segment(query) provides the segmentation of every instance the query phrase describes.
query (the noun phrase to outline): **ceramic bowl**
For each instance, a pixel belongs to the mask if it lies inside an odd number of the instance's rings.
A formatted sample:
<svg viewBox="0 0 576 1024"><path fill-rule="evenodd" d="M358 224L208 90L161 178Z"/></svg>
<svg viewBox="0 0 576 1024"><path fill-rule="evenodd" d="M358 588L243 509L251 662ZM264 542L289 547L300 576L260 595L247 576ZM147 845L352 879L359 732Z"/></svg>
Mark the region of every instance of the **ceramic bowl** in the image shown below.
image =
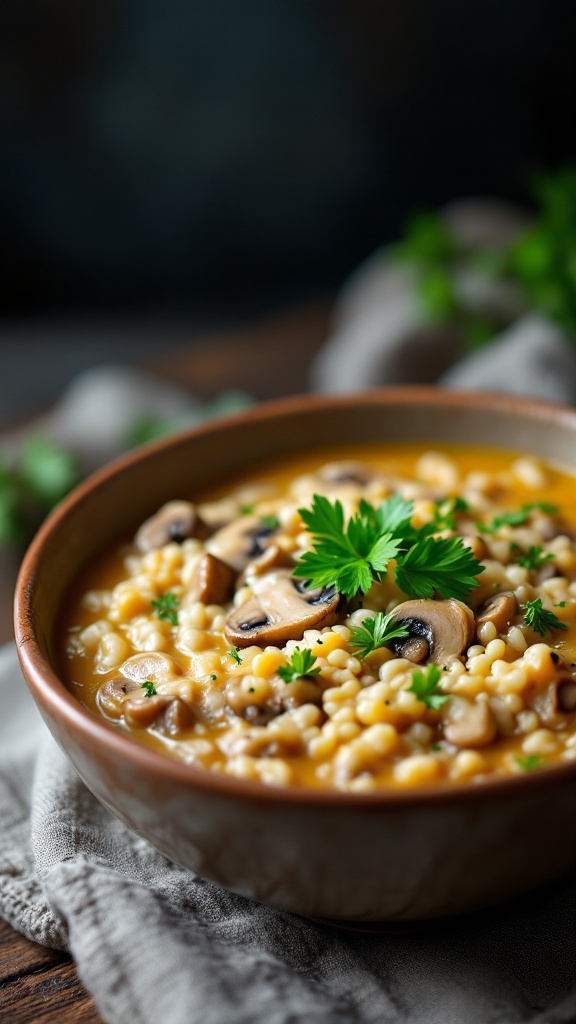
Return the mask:
<svg viewBox="0 0 576 1024"><path fill-rule="evenodd" d="M467 787L358 794L280 789L194 769L139 744L81 706L58 678L54 633L61 600L79 570L123 533L134 528L169 498L202 490L257 462L325 444L384 439L467 442L524 450L576 467L576 410L519 399L416 388L397 388L348 397L307 397L274 402L144 448L108 466L74 491L50 516L32 544L22 566L16 597L16 638L23 671L48 727L90 790L111 811L170 859L241 895L303 915L359 922L406 922L456 913L495 903L562 875L576 864L576 761L549 770Z"/></svg>

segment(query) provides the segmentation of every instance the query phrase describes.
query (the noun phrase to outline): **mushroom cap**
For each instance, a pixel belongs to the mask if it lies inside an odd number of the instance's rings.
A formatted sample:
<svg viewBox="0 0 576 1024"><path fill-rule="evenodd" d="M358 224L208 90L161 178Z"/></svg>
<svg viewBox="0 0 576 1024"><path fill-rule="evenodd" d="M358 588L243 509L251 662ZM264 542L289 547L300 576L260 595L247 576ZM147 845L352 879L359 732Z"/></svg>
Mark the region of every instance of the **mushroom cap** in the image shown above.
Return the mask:
<svg viewBox="0 0 576 1024"><path fill-rule="evenodd" d="M226 563L212 554L205 553L199 560L192 575L189 587L186 596L186 603L200 601L206 604L222 604L232 595L236 575L234 570Z"/></svg>
<svg viewBox="0 0 576 1024"><path fill-rule="evenodd" d="M444 725L444 735L447 740L462 749L483 747L489 745L495 737L497 729L496 721L489 705L485 702L479 703L472 702L462 697L453 696L447 706L446 719Z"/></svg>
<svg viewBox="0 0 576 1024"><path fill-rule="evenodd" d="M228 640L241 648L254 643L280 645L291 639L302 639L305 630L312 628L320 629L336 621L340 597L335 587L306 589L301 582L294 578L290 570L280 569L262 576L253 583L253 597L229 615L225 625L225 633Z"/></svg>
<svg viewBox="0 0 576 1024"><path fill-rule="evenodd" d="M472 611L462 602L452 598L447 600L417 599L402 603L392 611L396 621L405 625L408 630L408 636L393 641L393 648L400 657L408 656L415 646L413 642L415 637L425 638L428 644L428 660L440 664L444 664L447 658L460 655L470 644L474 631L474 617ZM426 656L424 650L418 644L418 651ZM406 647L408 654L403 654Z"/></svg>
<svg viewBox="0 0 576 1024"><path fill-rule="evenodd" d="M261 516L254 514L239 517L221 528L212 536L206 546L207 551L231 567L238 573L242 572L250 560L262 554L266 547L266 540L277 531L263 523Z"/></svg>
<svg viewBox="0 0 576 1024"><path fill-rule="evenodd" d="M200 517L194 504L183 500L174 500L165 504L152 516L145 521L139 528L135 536L136 547L143 553L160 548L171 542L181 543L186 539L194 537L205 539L208 534L208 529Z"/></svg>
<svg viewBox="0 0 576 1024"><path fill-rule="evenodd" d="M511 623L518 611L518 601L514 593L510 592L500 592L489 597L484 603L476 616L476 624L479 625L489 622L493 623L498 633L503 633Z"/></svg>

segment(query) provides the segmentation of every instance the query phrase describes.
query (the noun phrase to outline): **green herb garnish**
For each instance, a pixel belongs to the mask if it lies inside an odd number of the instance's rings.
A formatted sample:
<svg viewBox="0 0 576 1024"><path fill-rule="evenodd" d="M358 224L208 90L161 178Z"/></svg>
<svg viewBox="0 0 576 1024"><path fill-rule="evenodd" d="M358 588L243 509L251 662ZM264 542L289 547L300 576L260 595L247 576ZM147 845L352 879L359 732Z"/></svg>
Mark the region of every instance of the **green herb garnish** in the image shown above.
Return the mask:
<svg viewBox="0 0 576 1024"><path fill-rule="evenodd" d="M543 766L544 763L542 758L537 755L529 755L525 757L516 756L514 760L517 765L524 771L529 772L537 769Z"/></svg>
<svg viewBox="0 0 576 1024"><path fill-rule="evenodd" d="M145 696L149 698L157 694L157 691L154 684L151 680L147 680L141 684L143 689L145 690Z"/></svg>
<svg viewBox="0 0 576 1024"><path fill-rule="evenodd" d="M151 604L159 619L169 621L174 625L178 625L178 615L177 608L180 603L180 599L173 593L169 592L162 595L157 599L152 600Z"/></svg>
<svg viewBox="0 0 576 1024"><path fill-rule="evenodd" d="M254 513L254 504L241 504L239 509L240 515L245 516L250 515Z"/></svg>
<svg viewBox="0 0 576 1024"><path fill-rule="evenodd" d="M568 630L567 624L558 619L553 612L544 609L540 598L525 602L525 606L524 624L530 627L537 633L543 637L549 629L555 629Z"/></svg>
<svg viewBox="0 0 576 1024"><path fill-rule="evenodd" d="M351 628L350 647L355 648L358 656L363 659L368 658L375 651L395 639L409 636L409 631L405 624L398 623L394 617L393 613L384 614L379 611L374 618L368 617L363 620L361 626Z"/></svg>
<svg viewBox="0 0 576 1024"><path fill-rule="evenodd" d="M497 516L488 524L477 523L476 525L480 532L488 534L494 534L501 526L517 526L524 525L528 520L529 516L532 511L540 510L553 515L559 513L559 507L545 502L526 503L519 509L504 513Z"/></svg>
<svg viewBox="0 0 576 1024"><path fill-rule="evenodd" d="M313 668L317 659L308 648L301 649L296 647L287 665L278 667L278 675L282 678L285 683L291 683L302 677L311 677L320 674L320 667Z"/></svg>
<svg viewBox="0 0 576 1024"><path fill-rule="evenodd" d="M520 555L517 560L517 564L522 567L532 570L536 569L547 561L553 560L554 556L552 553L545 553L541 546L530 546L528 550Z"/></svg>
<svg viewBox="0 0 576 1024"><path fill-rule="evenodd" d="M458 496L445 499L441 499L435 503L435 510L432 520L426 525L430 532L438 532L444 530L450 530L454 531L456 528L456 521L455 517L457 513L469 511L469 506L465 499Z"/></svg>
<svg viewBox="0 0 576 1024"><path fill-rule="evenodd" d="M367 592L374 581L383 581L390 560L395 560L394 575L398 586L410 597L433 597L436 591L444 598L465 598L470 590L479 584L475 577L485 569L459 537L441 538L429 536L428 525L418 530L411 525L413 504L396 495L375 508L362 499L358 513L345 522L342 504L314 494L311 509L299 509L302 519L313 539L313 550L303 554L294 571L295 576L305 579L314 587L335 586L340 593L350 597Z"/></svg>
<svg viewBox="0 0 576 1024"><path fill-rule="evenodd" d="M277 516L271 515L262 515L260 518L261 524L267 529L272 530L270 531L277 530L280 526L280 521Z"/></svg>
<svg viewBox="0 0 576 1024"><path fill-rule="evenodd" d="M430 710L438 710L450 699L450 695L444 693L437 687L442 675L439 667L433 663L427 666L422 670L413 672L411 685L407 687L408 691L415 693L418 699L422 701Z"/></svg>
<svg viewBox="0 0 576 1024"><path fill-rule="evenodd" d="M240 655L237 647L232 647L227 653L238 665L242 664L242 659Z"/></svg>

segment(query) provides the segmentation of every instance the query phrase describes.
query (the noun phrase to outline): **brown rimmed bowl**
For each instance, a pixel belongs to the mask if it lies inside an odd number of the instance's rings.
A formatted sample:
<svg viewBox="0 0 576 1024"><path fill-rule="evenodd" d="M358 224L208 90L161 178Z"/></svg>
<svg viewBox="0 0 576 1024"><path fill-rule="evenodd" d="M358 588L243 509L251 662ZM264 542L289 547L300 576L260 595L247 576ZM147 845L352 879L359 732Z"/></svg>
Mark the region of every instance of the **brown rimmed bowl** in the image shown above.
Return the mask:
<svg viewBox="0 0 576 1024"><path fill-rule="evenodd" d="M419 440L431 445L451 441L523 450L576 468L576 410L511 397L416 388L395 388L346 397L304 397L270 403L146 447L111 464L78 487L49 517L25 556L17 587L15 617L17 646L23 672L50 731L90 790L112 812L170 859L241 895L303 915L340 920L406 922L447 915L486 906L561 876L576 866L576 761L535 773L455 788L396 790L366 794L276 788L195 769L145 747L81 706L58 677L55 632L63 598L79 570L169 499L198 493L261 461L328 444L384 440Z"/></svg>

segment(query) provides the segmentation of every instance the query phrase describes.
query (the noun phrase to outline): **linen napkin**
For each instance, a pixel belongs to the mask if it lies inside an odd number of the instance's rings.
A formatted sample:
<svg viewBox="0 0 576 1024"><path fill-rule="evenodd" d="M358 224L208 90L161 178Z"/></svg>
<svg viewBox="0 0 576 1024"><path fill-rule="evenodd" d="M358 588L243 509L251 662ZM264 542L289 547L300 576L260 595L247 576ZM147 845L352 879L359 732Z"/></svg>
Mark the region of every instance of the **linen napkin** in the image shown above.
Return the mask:
<svg viewBox="0 0 576 1024"><path fill-rule="evenodd" d="M576 1019L576 876L499 908L449 921L383 934L332 927L252 903L218 888L169 862L108 813L84 787L44 727L22 680L12 644L0 650L0 876L0 913L19 931L41 944L70 950L104 1020L110 1024L351 1024L573 1024ZM401 318L391 301L390 321L380 306L381 275L395 270L372 263L344 292L335 334L314 369L315 386L331 391L347 378L348 348L338 341L344 319L349 337L356 337L356 363L369 368L375 350L386 381L415 380L415 367L424 367L432 381L443 374L455 386L518 390L518 378L509 372L523 359L522 392L576 402L576 360L570 342L551 325L521 310L517 324L485 352L462 359L448 337L440 350L419 330L398 330ZM83 429L77 432L69 393L47 424L56 440L69 442L88 465L99 458L93 437L102 421L102 401L90 404L90 387L102 387L101 372L79 382ZM380 342L364 346L362 321L367 315L370 285L380 320ZM130 376L132 411L150 412L150 381ZM121 430L110 431L99 452L110 452L121 444ZM127 381L126 370L107 368L107 388L117 380ZM404 310L416 301L402 281ZM396 293L388 276L384 283L391 300ZM93 426L85 411L96 408ZM515 302L515 296L500 296L498 301ZM366 383L376 384L383 377L373 375Z"/></svg>

